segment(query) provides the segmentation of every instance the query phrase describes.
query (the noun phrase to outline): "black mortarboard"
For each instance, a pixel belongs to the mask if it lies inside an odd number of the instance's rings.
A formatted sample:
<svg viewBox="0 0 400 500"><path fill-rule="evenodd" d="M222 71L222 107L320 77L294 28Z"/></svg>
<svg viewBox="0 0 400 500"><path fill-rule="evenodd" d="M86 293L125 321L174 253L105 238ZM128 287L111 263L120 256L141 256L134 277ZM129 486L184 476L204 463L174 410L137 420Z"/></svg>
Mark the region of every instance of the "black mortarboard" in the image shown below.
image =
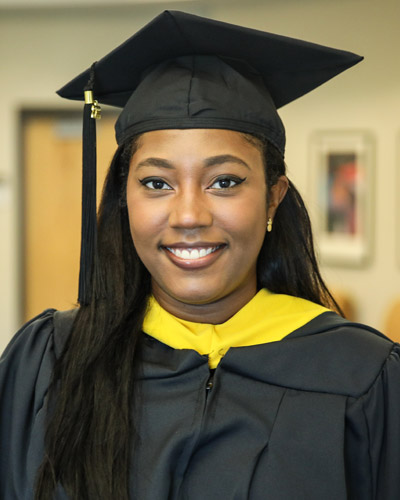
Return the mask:
<svg viewBox="0 0 400 500"><path fill-rule="evenodd" d="M220 128L263 135L283 153L285 145L284 128L276 109L305 94L360 61L362 57L352 53L269 33L204 18L176 11L165 11L126 41L58 91L59 95L68 99L85 100L84 127L84 163L81 264L79 303L90 303L96 220L95 181L95 135L94 119L97 109L93 96L98 102L124 108L116 124L116 137L119 144L136 134L154 130L173 128Z"/></svg>

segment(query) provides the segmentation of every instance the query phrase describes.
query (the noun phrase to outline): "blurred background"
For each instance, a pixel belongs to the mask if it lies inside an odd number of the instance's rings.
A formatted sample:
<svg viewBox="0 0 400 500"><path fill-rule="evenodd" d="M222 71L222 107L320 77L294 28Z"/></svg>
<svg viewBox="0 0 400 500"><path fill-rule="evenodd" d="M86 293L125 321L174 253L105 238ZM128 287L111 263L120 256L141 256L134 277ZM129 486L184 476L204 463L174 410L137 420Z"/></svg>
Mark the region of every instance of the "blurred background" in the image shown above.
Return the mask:
<svg viewBox="0 0 400 500"><path fill-rule="evenodd" d="M81 105L58 98L54 91L127 38L164 9L175 9L352 51L364 55L365 61L280 111L287 133L287 161L290 177L303 195L317 228L316 243L323 259L322 273L353 320L369 324L400 340L399 320L393 308L400 295L400 64L398 54L400 46L400 2L396 0L188 0L175 1L103 0L0 0L0 294L0 353L22 322L46 308L68 309L75 304L77 293L80 228L80 165ZM319 229L322 210L318 169L329 169L323 156L330 147L334 152L329 161L346 161L346 172L353 171L356 156L361 171L365 160L365 178L358 189L361 210L365 210L360 253L353 254L352 238L341 244L341 228L332 242ZM116 111L106 110L98 131L99 185L115 148L113 129ZM350 141L349 151L344 145L348 137ZM336 181L340 176L332 170Z"/></svg>

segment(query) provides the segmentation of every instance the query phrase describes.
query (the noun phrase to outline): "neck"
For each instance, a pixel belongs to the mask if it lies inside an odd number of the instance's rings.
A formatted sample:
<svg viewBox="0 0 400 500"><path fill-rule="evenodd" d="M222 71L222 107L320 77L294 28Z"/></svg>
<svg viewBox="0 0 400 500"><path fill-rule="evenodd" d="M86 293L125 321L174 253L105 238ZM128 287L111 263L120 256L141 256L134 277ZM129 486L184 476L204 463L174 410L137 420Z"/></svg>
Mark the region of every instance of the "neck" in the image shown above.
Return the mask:
<svg viewBox="0 0 400 500"><path fill-rule="evenodd" d="M257 291L256 286L237 291L236 290L230 294L216 300L207 303L195 304L184 302L168 295L161 288L153 287L153 294L158 303L168 312L178 318L191 322L213 324L222 324L234 315L253 298Z"/></svg>

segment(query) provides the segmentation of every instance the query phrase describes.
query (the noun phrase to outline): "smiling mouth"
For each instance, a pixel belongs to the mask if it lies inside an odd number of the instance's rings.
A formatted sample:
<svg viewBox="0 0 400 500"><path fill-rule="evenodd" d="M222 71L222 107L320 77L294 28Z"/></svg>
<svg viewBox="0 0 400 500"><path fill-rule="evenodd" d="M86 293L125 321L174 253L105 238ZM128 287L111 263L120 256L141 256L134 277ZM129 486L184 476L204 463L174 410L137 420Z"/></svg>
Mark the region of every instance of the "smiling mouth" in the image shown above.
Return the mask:
<svg viewBox="0 0 400 500"><path fill-rule="evenodd" d="M182 248L164 247L176 257L180 259L187 260L197 260L205 257L217 251L222 246L220 245L217 246L204 248L205 247L199 248Z"/></svg>

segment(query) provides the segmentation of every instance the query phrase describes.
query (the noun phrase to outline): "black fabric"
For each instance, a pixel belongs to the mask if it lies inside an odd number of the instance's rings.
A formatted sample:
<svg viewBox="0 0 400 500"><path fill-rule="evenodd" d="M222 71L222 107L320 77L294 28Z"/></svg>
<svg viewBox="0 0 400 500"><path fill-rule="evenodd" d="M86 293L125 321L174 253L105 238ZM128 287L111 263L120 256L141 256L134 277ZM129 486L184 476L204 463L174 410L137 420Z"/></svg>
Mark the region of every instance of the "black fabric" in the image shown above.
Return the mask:
<svg viewBox="0 0 400 500"><path fill-rule="evenodd" d="M275 110L305 94L360 61L362 57L352 53L282 36L217 21L177 11L165 11L121 45L96 62L96 98L99 102L125 108L116 128L118 142L133 134L167 128L211 128L222 128L251 133L263 133L283 154L285 143L284 128ZM84 87L90 76L90 68L57 91L59 95L69 99L82 100Z"/></svg>
<svg viewBox="0 0 400 500"><path fill-rule="evenodd" d="M207 357L190 350L175 350L144 334L140 346L141 374L137 382L140 388L141 410L134 413L139 426L140 442L136 442L131 475L131 498L141 500L267 499L272 500L399 500L400 490L400 347L371 329L345 321L332 313L325 313L281 341L262 345L230 349L212 374L208 368ZM43 453L43 429L47 390L55 357L61 351L75 313L61 314L50 310L29 323L17 334L1 358L0 367L1 410L0 415L0 497L5 500L32 498L33 480ZM66 498L60 487L55 498Z"/></svg>
<svg viewBox="0 0 400 500"><path fill-rule="evenodd" d="M278 115L273 101L260 76L248 74L244 76L229 65L215 56L201 56L197 55L177 58L158 65L144 77L128 101L116 123L116 137L119 144L136 134L158 129L203 128L227 129L262 135L266 136L284 154L285 133L283 124Z"/></svg>

